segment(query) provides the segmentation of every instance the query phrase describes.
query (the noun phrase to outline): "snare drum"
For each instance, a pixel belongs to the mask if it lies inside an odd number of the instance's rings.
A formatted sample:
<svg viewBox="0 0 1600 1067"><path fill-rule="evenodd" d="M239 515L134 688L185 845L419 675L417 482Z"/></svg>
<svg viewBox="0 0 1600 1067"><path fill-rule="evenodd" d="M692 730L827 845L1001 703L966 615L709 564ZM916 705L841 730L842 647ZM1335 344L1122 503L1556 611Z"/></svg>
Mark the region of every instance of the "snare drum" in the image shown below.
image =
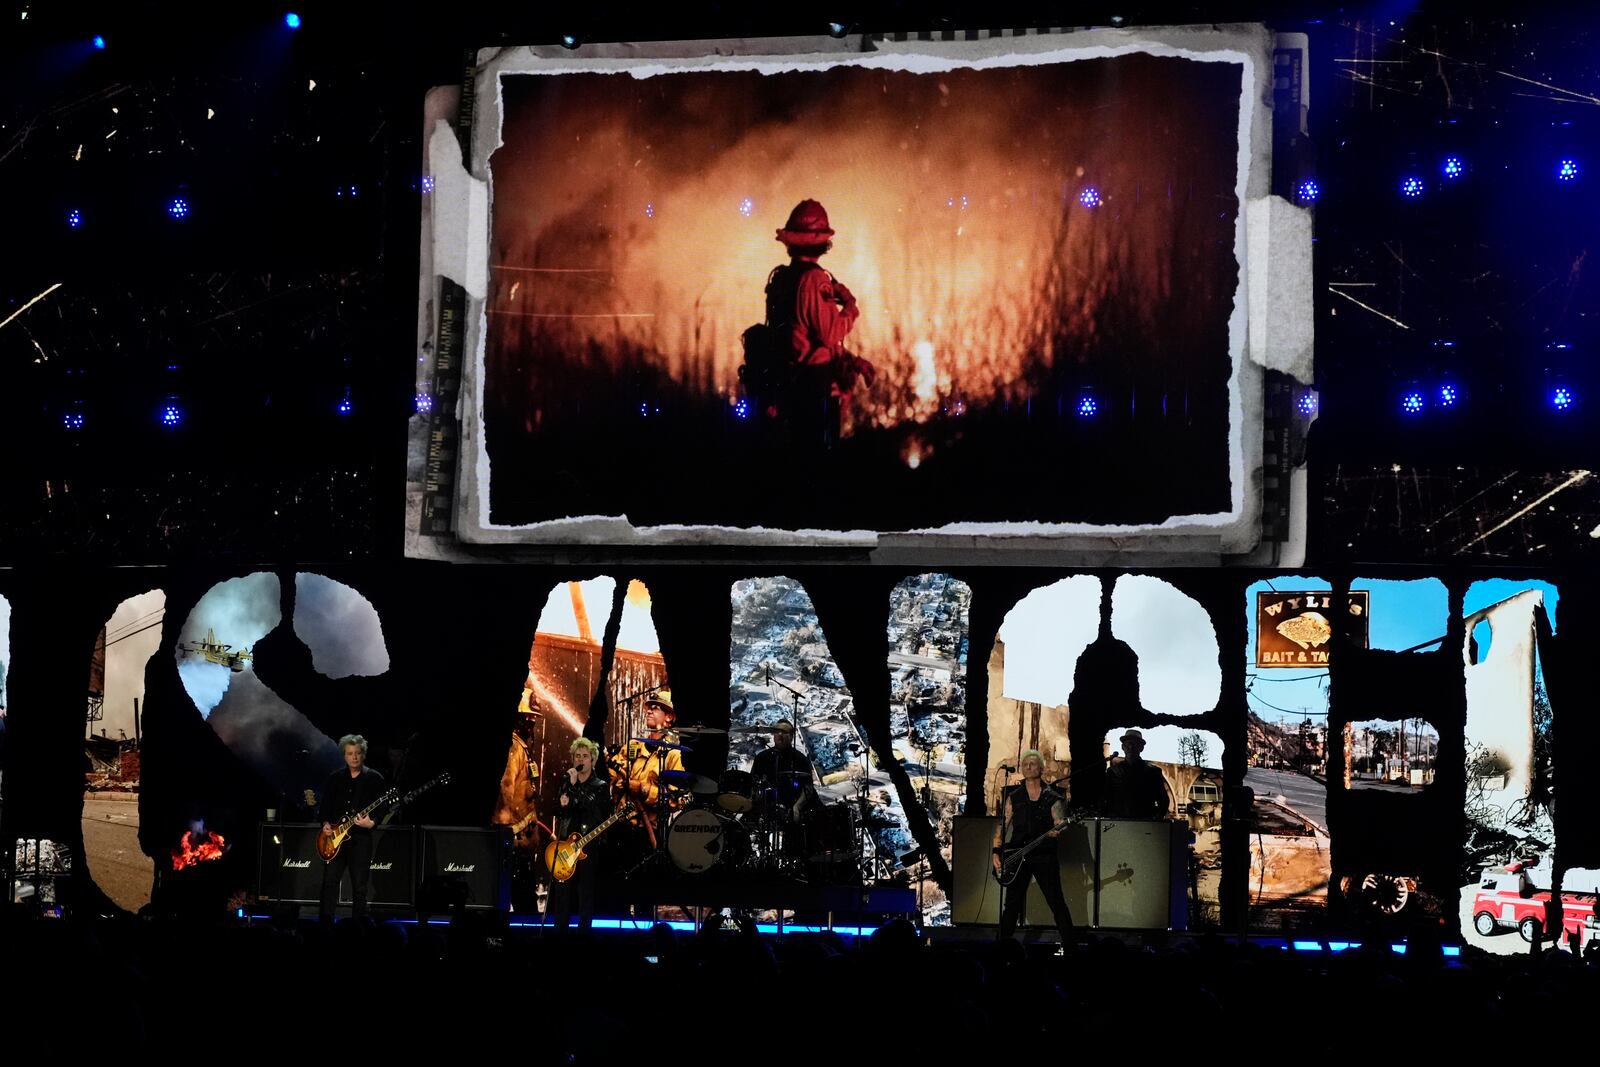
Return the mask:
<svg viewBox="0 0 1600 1067"><path fill-rule="evenodd" d="M709 808L690 808L680 812L672 819L667 836L667 852L674 866L688 873L704 872L719 864L738 865L749 855L748 832L733 820Z"/></svg>

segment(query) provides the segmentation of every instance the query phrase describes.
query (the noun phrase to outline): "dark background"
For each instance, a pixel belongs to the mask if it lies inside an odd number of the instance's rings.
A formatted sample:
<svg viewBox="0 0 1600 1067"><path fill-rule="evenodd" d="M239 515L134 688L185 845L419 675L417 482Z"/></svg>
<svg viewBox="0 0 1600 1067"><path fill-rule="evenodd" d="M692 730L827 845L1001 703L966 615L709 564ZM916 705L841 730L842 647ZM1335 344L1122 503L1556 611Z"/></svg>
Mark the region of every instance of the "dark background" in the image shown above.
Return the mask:
<svg viewBox="0 0 1600 1067"><path fill-rule="evenodd" d="M201 6L137 4L108 8L11 4L0 19L0 196L10 212L0 279L0 319L55 282L64 286L0 331L0 587L13 609L1 835L78 840L83 683L95 635L122 597L160 586L176 618L214 581L258 568L313 569L354 586L378 605L397 670L374 682L328 682L284 646L259 672L328 732L432 730L463 785L429 802L441 821L482 822L491 806L537 609L553 581L597 573L602 566L440 566L401 558L405 439L412 401L422 94L430 85L460 82L465 45L559 39L663 39L816 32L815 15L773 16L714 6L639 17L607 4L531 15L520 24L458 10L402 16L356 5L298 6L305 27L288 35L278 7L222 16ZM1596 22L1564 15L1475 20L1443 4L1354 7L1206 4L1078 12L1076 21L1161 23L1255 18L1312 36L1310 137L1285 134L1277 147L1274 188L1289 195L1302 178L1316 176L1317 363L1322 413L1310 433L1312 555L1303 571L1327 578L1439 575L1458 597L1474 577L1540 576L1562 588L1562 632L1541 650L1556 717L1563 864L1600 865L1583 762L1596 743L1576 664L1600 628L1587 611L1600 495L1591 480L1526 511L1529 502L1595 461L1593 419L1550 417L1540 399L1552 372L1591 390L1596 294L1585 273L1598 219L1591 177L1563 188L1551 181L1554 158L1571 153L1600 175L1590 97L1600 95ZM168 835L200 805L247 825L267 799L188 710L170 672L170 636L150 668L144 832ZM1458 777L1417 796L1331 795L1335 868L1417 873L1453 889L1463 783ZM717 709L726 698L728 584L773 567L728 559L718 566L629 568L648 583L673 685L683 702ZM837 661L866 716L887 716L883 635L889 589L905 574L815 558L781 568L807 585ZM1399 689L1440 728L1442 763L1459 750L1464 701L1456 653L1408 658L1403 672L1379 653L1348 652L1333 668L1334 716L1358 719L1367 685ZM1223 643L1223 706L1203 723L1227 741L1230 781L1242 771L1244 590L1256 573L1182 572L1167 576L1208 605ZM967 570L948 565L974 588L968 707L982 707L988 644L1010 604L1056 571ZM988 4L980 11L862 4L850 18L879 32L1053 25L1060 13ZM1074 721L1151 722L1129 711L1127 655L1110 646L1089 657ZM1396 389L1447 372L1459 376L1467 403L1408 422L1396 414ZM1469 159L1466 181L1447 189L1434 168L1445 150ZM1226 898L1242 899L1243 836L1233 835ZM184 425L160 428L154 414L170 395L182 398ZM1428 188L1415 203L1395 192L1413 168ZM177 194L192 208L181 223L163 213ZM1329 291L1339 283L1381 317ZM83 429L66 430L63 415L82 410Z"/></svg>

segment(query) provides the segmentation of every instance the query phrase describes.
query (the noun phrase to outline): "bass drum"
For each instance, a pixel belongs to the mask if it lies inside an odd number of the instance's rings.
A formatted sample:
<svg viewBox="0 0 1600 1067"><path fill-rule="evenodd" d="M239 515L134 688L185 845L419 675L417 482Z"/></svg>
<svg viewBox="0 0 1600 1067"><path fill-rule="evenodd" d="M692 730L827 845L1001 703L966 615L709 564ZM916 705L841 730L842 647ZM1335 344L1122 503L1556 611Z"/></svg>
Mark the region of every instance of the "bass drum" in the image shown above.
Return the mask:
<svg viewBox="0 0 1600 1067"><path fill-rule="evenodd" d="M742 825L709 808L692 808L679 812L673 819L667 833L667 851L673 865L686 873L702 873L720 864L726 867L740 866L748 859L750 847L748 833Z"/></svg>

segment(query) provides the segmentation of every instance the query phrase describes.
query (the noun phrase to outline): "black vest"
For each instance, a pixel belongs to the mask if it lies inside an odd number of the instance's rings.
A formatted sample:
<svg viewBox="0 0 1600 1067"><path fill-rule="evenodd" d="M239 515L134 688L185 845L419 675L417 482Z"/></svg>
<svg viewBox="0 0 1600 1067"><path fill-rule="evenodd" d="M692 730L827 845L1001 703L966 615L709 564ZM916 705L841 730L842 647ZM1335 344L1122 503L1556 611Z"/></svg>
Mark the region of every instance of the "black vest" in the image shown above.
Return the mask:
<svg viewBox="0 0 1600 1067"><path fill-rule="evenodd" d="M1026 784L1013 787L1010 796L1012 815L1010 838L1007 844L1012 847L1022 847L1054 827L1055 820L1051 809L1056 802L1062 800L1061 794L1048 786L1043 786L1038 800L1029 800ZM1054 853L1055 840L1048 840L1038 846L1031 855Z"/></svg>

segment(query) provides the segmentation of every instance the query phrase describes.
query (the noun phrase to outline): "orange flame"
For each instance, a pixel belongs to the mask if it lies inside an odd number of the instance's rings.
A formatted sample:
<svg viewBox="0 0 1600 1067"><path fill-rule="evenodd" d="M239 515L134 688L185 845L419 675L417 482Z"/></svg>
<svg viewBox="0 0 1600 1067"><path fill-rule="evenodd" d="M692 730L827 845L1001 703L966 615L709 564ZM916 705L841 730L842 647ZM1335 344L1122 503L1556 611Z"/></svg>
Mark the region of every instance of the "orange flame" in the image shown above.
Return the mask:
<svg viewBox="0 0 1600 1067"><path fill-rule="evenodd" d="M173 851L172 856L173 871L180 870L204 862L220 859L227 847L224 837L218 833L206 831L203 840L195 832L185 832L179 849Z"/></svg>

